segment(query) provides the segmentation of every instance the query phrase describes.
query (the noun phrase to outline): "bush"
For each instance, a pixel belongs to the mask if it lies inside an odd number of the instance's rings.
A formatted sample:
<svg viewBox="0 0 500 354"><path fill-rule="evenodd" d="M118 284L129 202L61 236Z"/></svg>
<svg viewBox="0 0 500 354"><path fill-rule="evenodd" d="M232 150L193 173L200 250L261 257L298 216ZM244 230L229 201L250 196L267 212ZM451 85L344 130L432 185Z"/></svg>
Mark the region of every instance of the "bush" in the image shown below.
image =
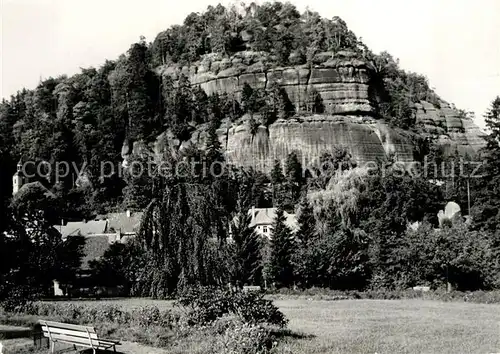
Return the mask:
<svg viewBox="0 0 500 354"><path fill-rule="evenodd" d="M69 303L36 302L24 307L22 312L31 315L43 318L48 318L63 322L77 324L85 324L108 323L120 325L136 326L142 328L148 328L152 326L167 327L171 328L174 323L178 321L178 317L173 314L168 310L161 310L154 306L144 306L127 311L116 305L106 305L86 306Z"/></svg>
<svg viewBox="0 0 500 354"><path fill-rule="evenodd" d="M237 321L225 322L226 329L218 336L214 336L208 353L227 354L263 354L273 347L273 340L269 330L261 326ZM213 324L217 327L217 322Z"/></svg>
<svg viewBox="0 0 500 354"><path fill-rule="evenodd" d="M24 326L37 326L37 321L41 318L76 324L90 324L98 329L103 336L121 338L151 346L168 349L175 353L176 349L194 354L231 354L268 354L279 340L278 329L266 326L265 323L286 324L285 318L269 300L261 299L263 295L211 288L198 288L186 293L181 301L190 308L188 315L191 320L191 325L185 327L186 321L180 321L180 317L168 310L161 310L155 306L146 306L127 310L119 306L104 304L88 304L37 302L26 308L25 314L0 313L0 323ZM28 352L39 353L36 348L22 348L22 353ZM199 317L194 317L197 311Z"/></svg>
<svg viewBox="0 0 500 354"><path fill-rule="evenodd" d="M285 327L288 321L280 310L269 300L264 299L262 294L251 292L239 292L233 296L232 308L234 313L238 315L245 323L255 324L266 323L277 325L281 327Z"/></svg>
<svg viewBox="0 0 500 354"><path fill-rule="evenodd" d="M288 322L282 312L269 300L263 299L263 294L247 292L234 289L224 289L208 287L191 288L179 297L177 304L188 309L187 316L189 325L204 325L209 324L226 315L234 315L239 317L244 323L253 324L267 323L284 327Z"/></svg>

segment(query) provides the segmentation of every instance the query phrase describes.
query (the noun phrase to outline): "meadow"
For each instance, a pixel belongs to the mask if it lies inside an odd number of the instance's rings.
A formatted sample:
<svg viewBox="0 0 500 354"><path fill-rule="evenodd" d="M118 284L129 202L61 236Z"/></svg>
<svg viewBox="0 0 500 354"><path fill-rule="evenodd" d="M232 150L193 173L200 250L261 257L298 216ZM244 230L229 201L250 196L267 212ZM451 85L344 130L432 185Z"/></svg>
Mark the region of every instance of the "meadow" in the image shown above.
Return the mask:
<svg viewBox="0 0 500 354"><path fill-rule="evenodd" d="M380 354L431 353L435 354L500 353L500 305L491 305L423 300L356 300L330 301L282 300L275 302L290 320L289 328L296 332L314 336L310 338L295 340L286 340L281 347L290 349L291 353L317 354L322 353L337 354L359 354L376 353Z"/></svg>
<svg viewBox="0 0 500 354"><path fill-rule="evenodd" d="M417 299L397 300L344 300L336 301L286 298L274 301L290 320L288 327L292 332L292 336L287 336L280 345L279 353L330 354L365 354L369 353L388 354L420 353L445 354L475 354L500 353L500 304L476 304L464 302L447 302ZM172 309L172 302L146 299L127 299L127 300L71 301L75 305L98 306L103 303L116 305L129 309L137 308L146 305L154 305L162 309Z"/></svg>

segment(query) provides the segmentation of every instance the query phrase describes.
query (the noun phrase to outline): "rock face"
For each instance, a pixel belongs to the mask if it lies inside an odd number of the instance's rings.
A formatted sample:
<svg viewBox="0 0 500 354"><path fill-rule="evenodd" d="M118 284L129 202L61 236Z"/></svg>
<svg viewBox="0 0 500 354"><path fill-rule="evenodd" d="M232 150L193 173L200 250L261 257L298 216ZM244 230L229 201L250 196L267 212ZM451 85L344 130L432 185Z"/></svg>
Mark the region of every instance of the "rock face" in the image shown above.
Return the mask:
<svg viewBox="0 0 500 354"><path fill-rule="evenodd" d="M315 164L323 152L332 150L334 146L345 148L360 163L371 161L376 162L377 158L393 153L402 161L413 161L413 147L410 136L402 132L392 129L385 124L369 117L347 116L313 116L300 119L279 120L269 127L259 126L256 132L252 135L248 124L233 126L225 130L221 129L221 142L225 143L227 160L237 165L250 166L263 171L270 171L275 159L284 161L290 152L296 151L300 157L303 166L310 166Z"/></svg>
<svg viewBox="0 0 500 354"><path fill-rule="evenodd" d="M331 59L311 66L305 65L289 67L269 67L254 58L247 59L244 53L238 54L244 58L237 57L230 61L221 60L189 67L170 67L161 69L160 73L177 79L180 74L185 74L193 85L199 85L208 95L224 92L238 97L243 85L247 83L254 88L263 89L268 89L272 83L277 83L286 90L289 97L297 109L305 105L309 92L313 88L321 95L326 112L330 114L347 114L351 113L370 114L375 112L374 98L370 88L370 70L365 62L354 58ZM214 67L220 71L213 72ZM243 64L245 59L249 65Z"/></svg>
<svg viewBox="0 0 500 354"><path fill-rule="evenodd" d="M242 121L232 124L227 122L218 130L222 145L226 148L227 160L239 166L249 166L269 172L275 159L284 161L290 152L298 151L304 165L309 165L319 158L323 152L330 150L335 146L347 149L358 162L375 161L392 153L399 161L412 161L415 148L413 141L415 134L388 126L384 121L375 118L378 95L370 83L371 69L366 63L349 55L333 59L330 54L325 54L311 66L275 67L268 65L262 53L243 52L230 59L207 56L202 62L190 67L161 67L158 74L171 76L176 80L181 73L187 75L193 85L199 85L209 94L225 92L238 98L245 82L256 88L268 89L273 81L285 89L297 109L308 105L308 95L313 88L321 95L325 109L325 114L276 121L268 127L260 126L252 133L248 124ZM447 153L457 152L472 154L484 145L480 130L470 118L461 117L458 112L444 102L438 107L423 101L415 105L416 122L421 128L421 133L441 145ZM201 129L192 134L191 142L179 142L166 134L155 147L156 155L167 149L182 150L193 143L204 144L204 134Z"/></svg>
<svg viewBox="0 0 500 354"><path fill-rule="evenodd" d="M483 133L470 117L461 117L458 111L452 108L446 102L441 102L441 107L439 108L427 102L423 101L415 105L417 124L422 124L424 129L424 134L434 139L440 145L441 145L446 153L453 153L455 150L462 154L467 154L472 155L485 145L485 143L482 137Z"/></svg>

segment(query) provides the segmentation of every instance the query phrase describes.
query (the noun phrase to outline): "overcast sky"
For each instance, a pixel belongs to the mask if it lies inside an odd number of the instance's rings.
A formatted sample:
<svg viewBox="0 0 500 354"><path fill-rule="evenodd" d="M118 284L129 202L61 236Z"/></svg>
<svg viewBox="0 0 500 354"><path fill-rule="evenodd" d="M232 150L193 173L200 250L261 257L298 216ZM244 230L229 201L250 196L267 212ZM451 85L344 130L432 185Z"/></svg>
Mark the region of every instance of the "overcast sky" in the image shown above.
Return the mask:
<svg viewBox="0 0 500 354"><path fill-rule="evenodd" d="M459 108L474 111L481 126L482 116L495 96L500 95L500 0L423 0L413 1L391 0L292 0L302 13L306 6L326 17L340 16L365 43L376 52L386 50L399 59L403 68L425 74L439 95ZM202 12L209 4L216 5L217 1L205 0L177 1L163 0L0 0L1 30L1 86L0 97L8 97L23 87L34 88L41 78L63 74L74 74L80 67L99 66L107 59L115 59L143 34L151 42L158 33L173 24L181 23L190 12Z"/></svg>

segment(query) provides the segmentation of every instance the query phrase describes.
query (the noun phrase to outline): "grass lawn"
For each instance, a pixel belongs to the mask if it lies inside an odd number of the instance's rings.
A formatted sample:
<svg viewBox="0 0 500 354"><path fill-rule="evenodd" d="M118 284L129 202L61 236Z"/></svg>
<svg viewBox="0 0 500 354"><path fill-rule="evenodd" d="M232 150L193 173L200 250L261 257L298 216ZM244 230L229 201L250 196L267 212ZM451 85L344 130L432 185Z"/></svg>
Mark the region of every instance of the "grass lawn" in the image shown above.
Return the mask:
<svg viewBox="0 0 500 354"><path fill-rule="evenodd" d="M347 300L335 301L295 299L275 300L275 302L290 320L289 327L293 332L301 335L299 339L287 337L281 345L279 353L294 354L375 354L403 354L407 353L452 354L481 354L500 353L500 305L489 305L458 302L444 302L428 300ZM172 301L160 301L144 299L128 299L124 300L72 301L74 303L92 306L104 303L122 306L128 309L145 305L155 305L163 309L172 307ZM186 352L181 350L173 350L176 354Z"/></svg>
<svg viewBox="0 0 500 354"><path fill-rule="evenodd" d="M294 331L315 336L311 338L298 340L287 340L283 347L290 349L290 353L366 354L370 353L387 354L422 353L437 354L500 353L500 305L488 305L454 302L450 303L420 300L356 300L328 301L283 300L275 302L290 320L289 327Z"/></svg>

